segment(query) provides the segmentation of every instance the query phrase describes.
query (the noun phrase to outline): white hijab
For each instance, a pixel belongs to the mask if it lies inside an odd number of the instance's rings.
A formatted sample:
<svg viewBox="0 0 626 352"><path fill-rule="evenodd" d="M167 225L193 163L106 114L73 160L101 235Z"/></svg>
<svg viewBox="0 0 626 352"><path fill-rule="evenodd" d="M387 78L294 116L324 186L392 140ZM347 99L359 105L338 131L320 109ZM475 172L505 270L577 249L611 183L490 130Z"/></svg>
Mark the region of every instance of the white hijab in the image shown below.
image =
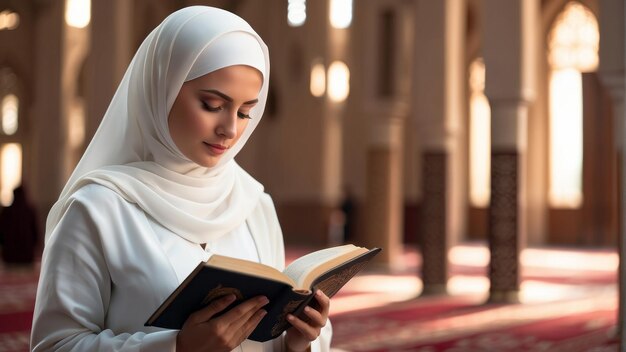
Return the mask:
<svg viewBox="0 0 626 352"><path fill-rule="evenodd" d="M136 204L156 221L178 235L195 243L206 243L232 231L243 223L256 206L264 187L237 165L233 158L241 149L261 119L267 97L269 74L269 55L267 47L253 29L241 18L224 10L202 6L194 6L179 10L166 18L142 43L125 74L94 137L50 212L46 224L46 242L66 210L70 196L85 184L97 183L112 189L128 201ZM225 153L215 167L206 168L192 162L179 151L169 134L168 115L183 83L211 72L231 65L248 65L262 72L263 82L257 105L249 112L252 117L238 142Z"/></svg>

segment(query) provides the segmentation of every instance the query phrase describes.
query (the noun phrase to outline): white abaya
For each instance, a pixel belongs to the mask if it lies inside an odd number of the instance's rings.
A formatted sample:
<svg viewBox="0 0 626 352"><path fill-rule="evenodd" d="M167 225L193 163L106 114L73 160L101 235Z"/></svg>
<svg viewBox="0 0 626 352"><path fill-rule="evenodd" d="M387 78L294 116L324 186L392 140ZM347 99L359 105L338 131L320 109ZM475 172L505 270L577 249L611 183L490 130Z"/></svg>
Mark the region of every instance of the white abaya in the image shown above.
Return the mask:
<svg viewBox="0 0 626 352"><path fill-rule="evenodd" d="M143 326L152 313L200 262L207 260L213 252L261 262L282 269L284 265L284 252L282 235L271 198L265 195L244 226L212 243L208 243L205 249L174 234L153 220L136 205L128 202L109 188L96 184L89 184L72 195L69 206L45 249L32 334L32 350L37 351L175 351L176 331ZM236 351L282 351L282 338L264 343L245 341ZM312 347L313 352L328 350L331 332L329 323Z"/></svg>
<svg viewBox="0 0 626 352"><path fill-rule="evenodd" d="M227 11L205 6L191 6L174 12L150 33L140 46L122 80L97 131L49 214L46 225L46 241L34 315L30 347L36 351L174 351L177 332L145 327L143 323L199 262L207 259L213 253L256 260L282 270L284 263L283 239L273 204L260 183L238 166L234 159L262 118L269 86L269 52L267 46L245 20ZM250 110L251 119L237 140L213 167L207 167L194 163L178 149L169 132L169 113L184 83L210 73L234 65L247 65L259 71L263 78L257 104ZM282 340L262 344L246 341L239 350L280 350ZM330 325L312 345L313 350L328 350L330 345Z"/></svg>

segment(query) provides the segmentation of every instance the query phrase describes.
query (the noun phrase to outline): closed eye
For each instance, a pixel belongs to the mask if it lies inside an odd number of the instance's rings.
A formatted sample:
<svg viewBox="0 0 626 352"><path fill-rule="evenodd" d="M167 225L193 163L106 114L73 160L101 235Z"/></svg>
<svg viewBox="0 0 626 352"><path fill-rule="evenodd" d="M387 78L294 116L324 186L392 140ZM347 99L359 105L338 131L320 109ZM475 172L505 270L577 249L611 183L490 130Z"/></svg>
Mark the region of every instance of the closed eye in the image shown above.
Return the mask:
<svg viewBox="0 0 626 352"><path fill-rule="evenodd" d="M207 102L203 101L202 100L202 105L203 109L204 109L210 112L218 112L222 110L223 108L222 106L214 107L208 104Z"/></svg>
<svg viewBox="0 0 626 352"><path fill-rule="evenodd" d="M252 118L249 114L245 114L241 112L238 111L237 114L238 117L242 119L252 119Z"/></svg>

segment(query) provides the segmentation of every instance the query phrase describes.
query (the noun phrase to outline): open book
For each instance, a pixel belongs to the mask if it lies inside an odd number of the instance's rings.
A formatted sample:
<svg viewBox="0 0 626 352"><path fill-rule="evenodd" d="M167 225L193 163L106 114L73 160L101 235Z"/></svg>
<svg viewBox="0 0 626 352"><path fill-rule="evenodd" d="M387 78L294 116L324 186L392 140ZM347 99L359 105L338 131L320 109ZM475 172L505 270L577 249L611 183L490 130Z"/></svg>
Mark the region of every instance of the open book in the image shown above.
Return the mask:
<svg viewBox="0 0 626 352"><path fill-rule="evenodd" d="M145 325L176 329L180 329L189 315L219 298L233 293L238 298L227 310L244 300L260 295L265 295L270 301L264 308L268 312L248 339L263 342L277 337L290 326L286 319L288 313L303 317L302 311L308 304L314 304L314 291L320 289L329 297L333 296L379 252L379 248L369 249L349 244L320 250L306 255L295 260L282 272L272 267L254 262L218 255L211 256L207 262L201 262L181 284L162 304L147 321Z"/></svg>

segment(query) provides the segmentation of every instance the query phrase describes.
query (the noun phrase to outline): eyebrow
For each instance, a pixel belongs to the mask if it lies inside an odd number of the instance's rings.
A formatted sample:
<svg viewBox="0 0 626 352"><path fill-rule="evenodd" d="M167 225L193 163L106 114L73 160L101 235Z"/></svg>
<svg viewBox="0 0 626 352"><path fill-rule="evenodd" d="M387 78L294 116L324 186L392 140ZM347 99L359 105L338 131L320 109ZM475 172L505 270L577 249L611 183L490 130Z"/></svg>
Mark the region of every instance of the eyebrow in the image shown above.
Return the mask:
<svg viewBox="0 0 626 352"><path fill-rule="evenodd" d="M218 96L229 102L233 102L233 99L227 95L217 90L211 89L201 89L201 91L213 94ZM258 103L258 99L259 98L244 102L243 105L249 105Z"/></svg>

